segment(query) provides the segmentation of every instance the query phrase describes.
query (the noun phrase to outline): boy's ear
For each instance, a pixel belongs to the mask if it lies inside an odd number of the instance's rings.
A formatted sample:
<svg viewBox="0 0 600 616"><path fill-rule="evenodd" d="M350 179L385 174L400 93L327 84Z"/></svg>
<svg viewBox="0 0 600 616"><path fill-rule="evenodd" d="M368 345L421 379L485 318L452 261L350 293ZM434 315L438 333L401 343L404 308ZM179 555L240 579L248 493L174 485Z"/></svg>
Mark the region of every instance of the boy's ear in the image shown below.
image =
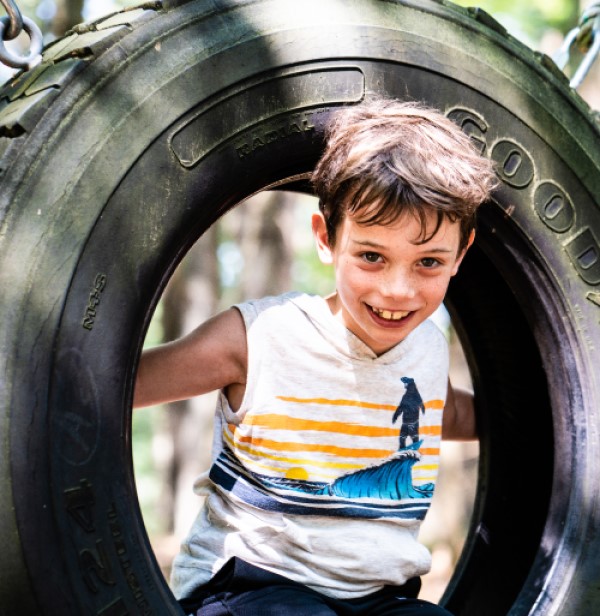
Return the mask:
<svg viewBox="0 0 600 616"><path fill-rule="evenodd" d="M312 214L311 224L312 222L312 229L315 240L318 255L322 263L328 265L333 263L333 257L329 242L326 223L323 214L320 212L316 212Z"/></svg>
<svg viewBox="0 0 600 616"><path fill-rule="evenodd" d="M475 238L475 230L473 229L470 234L466 245L459 255L453 267L451 275L454 276L457 272L462 261L467 251L473 243Z"/></svg>

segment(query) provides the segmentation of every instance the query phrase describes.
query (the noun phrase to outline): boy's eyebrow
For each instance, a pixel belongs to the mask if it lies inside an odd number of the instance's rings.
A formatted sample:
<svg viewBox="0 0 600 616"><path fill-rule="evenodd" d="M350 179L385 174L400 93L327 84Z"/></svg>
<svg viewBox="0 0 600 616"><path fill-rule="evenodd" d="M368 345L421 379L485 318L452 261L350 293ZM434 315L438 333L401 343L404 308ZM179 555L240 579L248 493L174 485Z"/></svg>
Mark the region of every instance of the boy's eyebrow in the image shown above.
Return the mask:
<svg viewBox="0 0 600 616"><path fill-rule="evenodd" d="M450 248L438 247L436 248L427 248L427 252L434 253L453 253L454 249ZM425 246L425 243L421 245Z"/></svg>
<svg viewBox="0 0 600 616"><path fill-rule="evenodd" d="M352 243L361 246L370 247L379 249L383 249L387 247L382 244L380 244L371 240L361 240L351 239Z"/></svg>
<svg viewBox="0 0 600 616"><path fill-rule="evenodd" d="M387 249L387 245L380 244L371 240L358 240L352 239L352 243L362 247L368 247L380 250ZM436 247L434 248L427 248L427 252L436 253L454 253L454 248ZM417 241L415 242L410 242L414 245L426 247L426 243L422 244Z"/></svg>

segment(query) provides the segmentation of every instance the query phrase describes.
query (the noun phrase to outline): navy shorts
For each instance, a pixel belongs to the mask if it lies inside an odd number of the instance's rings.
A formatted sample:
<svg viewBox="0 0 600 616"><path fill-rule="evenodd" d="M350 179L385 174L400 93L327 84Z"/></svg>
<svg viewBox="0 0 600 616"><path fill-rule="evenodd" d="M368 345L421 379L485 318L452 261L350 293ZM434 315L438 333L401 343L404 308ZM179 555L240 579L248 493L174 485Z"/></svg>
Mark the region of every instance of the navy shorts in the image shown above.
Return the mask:
<svg viewBox="0 0 600 616"><path fill-rule="evenodd" d="M180 604L187 616L388 616L453 616L440 606L416 598L421 586L420 578L413 578L402 586L386 586L379 591L360 598L345 600L331 598L282 576L265 571L237 558L231 558L211 581L195 590L190 596L180 600Z"/></svg>

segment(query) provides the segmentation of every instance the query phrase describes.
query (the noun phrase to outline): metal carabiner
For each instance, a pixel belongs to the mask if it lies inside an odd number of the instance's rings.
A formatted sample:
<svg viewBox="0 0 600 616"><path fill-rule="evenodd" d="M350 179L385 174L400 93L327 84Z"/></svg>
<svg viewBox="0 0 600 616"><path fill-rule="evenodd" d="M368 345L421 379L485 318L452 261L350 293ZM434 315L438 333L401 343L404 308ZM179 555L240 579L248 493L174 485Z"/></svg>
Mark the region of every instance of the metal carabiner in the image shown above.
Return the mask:
<svg viewBox="0 0 600 616"><path fill-rule="evenodd" d="M597 16L594 20L594 24L592 28L592 45L584 57L572 78L570 82L570 86L575 89L579 87L588 73L592 65L595 61L600 53L600 16Z"/></svg>
<svg viewBox="0 0 600 616"><path fill-rule="evenodd" d="M578 36L580 31L580 27L577 27L568 32L560 48L553 54L552 59L559 69L564 70L568 63L570 58L570 50Z"/></svg>
<svg viewBox="0 0 600 616"><path fill-rule="evenodd" d="M570 81L570 87L577 90L587 75L592 65L600 54L600 3L594 3L583 12L579 24L568 33L562 45L553 56L553 60L558 67L563 71L569 61L571 50L575 44L579 43L586 38L591 39L591 45L585 54Z"/></svg>
<svg viewBox="0 0 600 616"><path fill-rule="evenodd" d="M23 30L27 33L30 39L30 44L29 53L25 56L15 54L7 49L5 45L6 38L5 33L10 26L10 17L2 17L0 20L0 62L12 68L29 70L41 63L42 59L41 53L43 46L43 39L42 34L38 26L30 19L26 17L22 17Z"/></svg>

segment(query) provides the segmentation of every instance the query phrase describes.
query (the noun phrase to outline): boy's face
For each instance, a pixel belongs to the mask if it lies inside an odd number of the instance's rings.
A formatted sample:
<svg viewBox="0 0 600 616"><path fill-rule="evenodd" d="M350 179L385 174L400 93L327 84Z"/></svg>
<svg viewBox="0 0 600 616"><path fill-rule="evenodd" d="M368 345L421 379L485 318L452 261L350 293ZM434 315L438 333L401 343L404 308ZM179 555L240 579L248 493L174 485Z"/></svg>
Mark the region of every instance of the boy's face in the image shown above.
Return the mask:
<svg viewBox="0 0 600 616"><path fill-rule="evenodd" d="M323 214L317 213L313 215L313 228L321 261L335 266L336 293L327 299L332 312L351 331L379 355L387 351L400 342L439 307L444 298L451 277L456 274L467 248L459 252L460 228L458 223L452 223L445 218L436 234L424 244L420 244L421 234L421 223L410 214L401 217L392 224L367 226L356 221L352 215L347 215L338 228L335 247L329 247ZM428 229L436 228L433 215L428 217ZM472 243L475 234L471 234L468 245Z"/></svg>

